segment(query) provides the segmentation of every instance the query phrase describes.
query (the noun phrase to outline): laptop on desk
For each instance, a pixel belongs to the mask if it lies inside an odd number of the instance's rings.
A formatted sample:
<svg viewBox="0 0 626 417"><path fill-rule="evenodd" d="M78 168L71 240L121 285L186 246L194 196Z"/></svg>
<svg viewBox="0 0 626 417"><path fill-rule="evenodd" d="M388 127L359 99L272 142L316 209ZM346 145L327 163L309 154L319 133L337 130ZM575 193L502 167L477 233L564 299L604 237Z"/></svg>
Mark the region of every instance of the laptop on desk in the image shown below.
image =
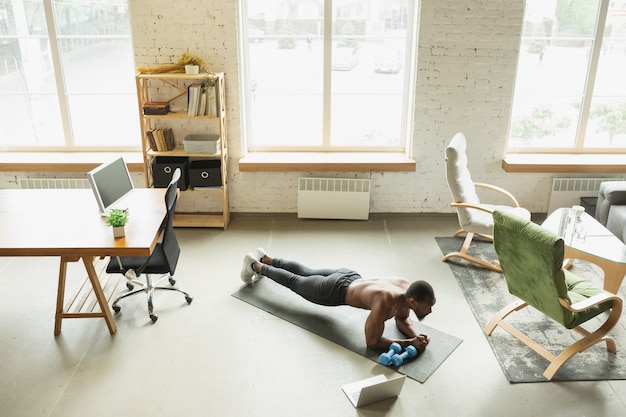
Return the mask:
<svg viewBox="0 0 626 417"><path fill-rule="evenodd" d="M384 400L397 397L400 393L406 378L405 374L388 379L385 375L378 375L373 377L343 385L342 389L346 395L355 407L360 407Z"/></svg>
<svg viewBox="0 0 626 417"><path fill-rule="evenodd" d="M98 205L100 216L107 216L111 209L119 208L124 209L122 200L132 192L134 188L127 166L122 157L101 165L91 171L87 175Z"/></svg>

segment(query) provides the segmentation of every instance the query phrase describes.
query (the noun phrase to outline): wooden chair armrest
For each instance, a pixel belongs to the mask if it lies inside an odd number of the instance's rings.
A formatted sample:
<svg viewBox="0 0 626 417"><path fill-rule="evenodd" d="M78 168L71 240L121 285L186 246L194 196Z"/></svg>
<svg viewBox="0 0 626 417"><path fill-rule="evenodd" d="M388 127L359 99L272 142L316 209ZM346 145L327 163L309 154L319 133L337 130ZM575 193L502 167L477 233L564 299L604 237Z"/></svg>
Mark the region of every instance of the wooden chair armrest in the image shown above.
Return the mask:
<svg viewBox="0 0 626 417"><path fill-rule="evenodd" d="M450 204L451 207L458 208L466 208L480 210L489 213L493 214L493 210L486 207L467 203L459 202L461 203L459 203L454 202Z"/></svg>
<svg viewBox="0 0 626 417"><path fill-rule="evenodd" d="M509 199L513 204L514 207L520 207L519 203L512 193L501 187L494 185L485 183L475 182L474 184L476 188L477 187L497 192L503 195Z"/></svg>
<svg viewBox="0 0 626 417"><path fill-rule="evenodd" d="M570 304L568 300L559 297L560 304L565 308L573 312L578 312L586 310L596 305L609 301L613 300L617 300L621 303L621 299L619 296L606 292L601 293L574 304Z"/></svg>

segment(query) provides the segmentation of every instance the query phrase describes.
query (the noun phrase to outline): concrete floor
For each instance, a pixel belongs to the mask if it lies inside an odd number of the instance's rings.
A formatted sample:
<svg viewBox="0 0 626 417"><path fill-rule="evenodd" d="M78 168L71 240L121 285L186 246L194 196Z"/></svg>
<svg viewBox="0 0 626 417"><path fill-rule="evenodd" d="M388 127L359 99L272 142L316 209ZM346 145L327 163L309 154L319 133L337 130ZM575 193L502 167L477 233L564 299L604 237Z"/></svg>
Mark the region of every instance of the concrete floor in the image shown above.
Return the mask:
<svg viewBox="0 0 626 417"><path fill-rule="evenodd" d="M473 316L448 266L441 262L441 253L433 237L451 235L458 226L455 215L373 215L369 221L339 221L299 220L292 216L248 216L235 216L228 230L210 229L176 229L182 249L177 275L178 284L194 296L193 304L187 305L180 293L158 293L155 303L160 319L152 325L147 315L144 297L136 296L125 300L117 317L118 333L111 337L102 319L64 320L61 336L52 336L58 260L53 258L0 258L0 415L4 417L195 416L421 416L614 416L626 413L626 381L508 384L486 339ZM437 294L437 305L423 323L463 339L463 343L424 384L408 379L400 397L356 411L341 390L341 384L392 371L230 296L242 285L239 276L243 254L262 245L270 254L305 261L313 266L349 266L365 276L395 275L430 280ZM81 281L80 263L70 268L70 289Z"/></svg>

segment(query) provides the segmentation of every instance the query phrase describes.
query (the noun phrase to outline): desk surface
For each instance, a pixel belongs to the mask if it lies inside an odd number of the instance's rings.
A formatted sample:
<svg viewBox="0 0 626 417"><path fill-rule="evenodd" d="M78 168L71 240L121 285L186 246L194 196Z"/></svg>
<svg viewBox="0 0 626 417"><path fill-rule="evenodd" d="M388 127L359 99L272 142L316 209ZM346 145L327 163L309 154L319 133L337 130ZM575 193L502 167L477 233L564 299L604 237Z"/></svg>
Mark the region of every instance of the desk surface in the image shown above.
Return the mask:
<svg viewBox="0 0 626 417"><path fill-rule="evenodd" d="M0 256L149 256L158 241L159 231L166 214L164 199L165 189L140 188L135 190L123 200L123 205L129 209L130 219L126 226L126 236L122 238L114 238L111 228L105 224L105 219L99 215L97 204L92 191L88 189L70 190L36 190L6 189L0 190Z"/></svg>
<svg viewBox="0 0 626 417"><path fill-rule="evenodd" d="M575 239L570 242L565 242L566 245L577 250L620 264L626 264L626 245L594 218L585 212L582 217L586 227L586 236L583 242ZM556 210L543 222L542 226L556 234L563 237L565 233L564 229L569 208L561 208Z"/></svg>

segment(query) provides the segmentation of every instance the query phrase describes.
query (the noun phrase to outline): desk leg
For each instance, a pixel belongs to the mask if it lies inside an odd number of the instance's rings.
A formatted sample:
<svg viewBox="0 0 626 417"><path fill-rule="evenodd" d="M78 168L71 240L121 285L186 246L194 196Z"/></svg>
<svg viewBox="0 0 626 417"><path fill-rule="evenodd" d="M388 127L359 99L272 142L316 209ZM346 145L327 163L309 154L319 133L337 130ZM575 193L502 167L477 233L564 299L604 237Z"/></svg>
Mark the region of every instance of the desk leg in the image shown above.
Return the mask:
<svg viewBox="0 0 626 417"><path fill-rule="evenodd" d="M67 265L68 259L64 257L61 257L60 260L59 279L58 284L56 309L55 318L54 335L57 336L60 334L61 330L62 322L64 311L65 286L66 282Z"/></svg>
<svg viewBox="0 0 626 417"><path fill-rule="evenodd" d="M83 262L87 271L93 290L95 294L102 313L111 335L112 334L116 333L116 324L111 311L109 307L103 290L93 263L93 257L83 257Z"/></svg>
<svg viewBox="0 0 626 417"><path fill-rule="evenodd" d="M565 248L565 258L580 259L590 262L600 267L604 272L604 290L613 294L617 294L626 273L626 264L613 262L575 249L567 246Z"/></svg>

